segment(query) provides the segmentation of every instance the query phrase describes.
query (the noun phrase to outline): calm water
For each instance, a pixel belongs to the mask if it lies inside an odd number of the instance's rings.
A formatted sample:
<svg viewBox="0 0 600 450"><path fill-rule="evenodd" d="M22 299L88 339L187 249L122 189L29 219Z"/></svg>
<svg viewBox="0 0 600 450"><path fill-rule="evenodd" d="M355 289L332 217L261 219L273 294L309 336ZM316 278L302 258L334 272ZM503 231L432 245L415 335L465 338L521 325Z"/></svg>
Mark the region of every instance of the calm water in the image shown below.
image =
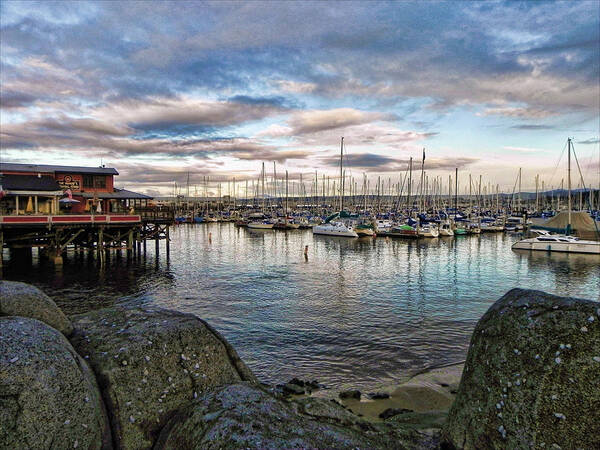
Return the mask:
<svg viewBox="0 0 600 450"><path fill-rule="evenodd" d="M166 258L162 242L160 256L155 258L154 243L149 243L146 256L134 261L112 255L107 268L101 271L92 257L69 255L61 272L38 260L35 250L31 261L10 261L2 273L6 279L28 281L41 287L69 314L125 301L151 304L193 313L207 320L223 333L255 373L265 382L280 382L295 377L318 380L333 388L353 386L364 388L395 381L423 368L464 360L473 326L486 309L505 292L514 287L541 289L552 293L600 300L600 258L595 256L513 252L509 246L519 237L502 234L414 241L380 238L353 239L313 236L310 230L285 232L238 229L231 224L181 225L173 230L170 258ZM309 246L308 261L302 256L305 244Z"/></svg>

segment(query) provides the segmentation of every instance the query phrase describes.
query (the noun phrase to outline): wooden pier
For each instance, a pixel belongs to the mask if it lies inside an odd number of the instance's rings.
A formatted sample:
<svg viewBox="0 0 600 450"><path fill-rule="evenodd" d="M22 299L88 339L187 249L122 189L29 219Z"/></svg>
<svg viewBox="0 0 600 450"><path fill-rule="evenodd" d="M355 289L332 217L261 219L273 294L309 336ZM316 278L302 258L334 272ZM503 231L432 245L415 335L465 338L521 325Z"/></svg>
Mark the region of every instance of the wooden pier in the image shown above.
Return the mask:
<svg viewBox="0 0 600 450"><path fill-rule="evenodd" d="M95 252L100 263L104 265L108 251L114 250L118 251L126 250L128 258L146 252L146 241L155 240L155 254L159 255L159 242L164 239L167 255L170 250L169 228L174 222L174 215L172 210L165 208L145 208L130 214L71 214L49 215L0 215L0 268L3 264L2 250L7 247L12 251L30 252L36 246L39 250L41 256L47 257L56 265L62 265L63 261L62 255L69 247L82 252L86 250Z"/></svg>

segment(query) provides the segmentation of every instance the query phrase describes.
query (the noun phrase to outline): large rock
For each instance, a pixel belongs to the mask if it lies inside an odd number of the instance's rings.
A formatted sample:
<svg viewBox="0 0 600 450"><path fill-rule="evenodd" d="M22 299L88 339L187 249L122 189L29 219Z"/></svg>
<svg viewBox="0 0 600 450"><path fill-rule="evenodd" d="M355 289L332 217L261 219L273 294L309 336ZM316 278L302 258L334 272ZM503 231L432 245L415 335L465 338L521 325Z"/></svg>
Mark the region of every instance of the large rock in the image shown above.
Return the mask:
<svg viewBox="0 0 600 450"><path fill-rule="evenodd" d="M414 430L407 430L385 424L374 424L363 421L336 403L322 399L310 398L293 401L286 401L267 392L255 385L236 384L224 387L206 394L192 405L176 414L163 430L155 446L155 450L180 449L197 450L258 448L263 449L283 449L294 448L303 449L332 448L339 449L374 448L381 449L434 448L437 442L434 435Z"/></svg>
<svg viewBox="0 0 600 450"><path fill-rule="evenodd" d="M19 317L0 317L0 449L30 449L79 448L92 449L111 448L112 444L107 420L93 373L61 333L38 320Z"/></svg>
<svg viewBox="0 0 600 450"><path fill-rule="evenodd" d="M34 318L43 322L58 330L65 335L69 337L73 330L72 324L51 298L36 287L25 283L10 281L0 281L0 316L17 316Z"/></svg>
<svg viewBox="0 0 600 450"><path fill-rule="evenodd" d="M151 448L157 435L168 418L181 407L185 406L208 389L225 384L247 381L256 382L255 377L240 359L234 349L210 326L195 316L157 308L140 308L121 305L73 317L75 331L71 340L78 352L89 360L101 388L111 423L115 444L121 448L132 449Z"/></svg>
<svg viewBox="0 0 600 450"><path fill-rule="evenodd" d="M457 397L450 411L442 439L456 448L570 448L600 448L600 303L580 299L559 297L538 291L513 289L494 304L480 320L474 331Z"/></svg>

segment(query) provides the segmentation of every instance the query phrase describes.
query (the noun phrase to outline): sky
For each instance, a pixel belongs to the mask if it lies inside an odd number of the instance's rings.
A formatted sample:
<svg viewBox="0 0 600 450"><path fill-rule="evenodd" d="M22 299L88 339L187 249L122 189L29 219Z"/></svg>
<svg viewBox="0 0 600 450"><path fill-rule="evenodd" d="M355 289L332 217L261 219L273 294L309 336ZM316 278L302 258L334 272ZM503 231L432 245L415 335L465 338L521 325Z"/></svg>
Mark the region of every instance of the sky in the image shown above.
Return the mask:
<svg viewBox="0 0 600 450"><path fill-rule="evenodd" d="M185 189L189 175L192 192L204 192L203 177L210 177L210 193L222 182L224 194L235 177L238 187L258 179L263 161L270 177L275 161L279 178L287 170L291 180L339 176L340 137L344 136L346 175L360 181L366 173L372 187L378 177L395 183L406 172L411 156L419 170L424 148L426 176L447 181L457 167L463 191L470 175L510 193L521 167L523 190L534 189L537 174L547 187L558 186L566 174L566 140L571 136L587 187L600 185L600 2L583 0L564 2L432 2L318 2L66 1L20 2L3 0L0 4L0 158L5 162L115 167L119 171L116 186L156 195L172 193L175 182Z"/></svg>

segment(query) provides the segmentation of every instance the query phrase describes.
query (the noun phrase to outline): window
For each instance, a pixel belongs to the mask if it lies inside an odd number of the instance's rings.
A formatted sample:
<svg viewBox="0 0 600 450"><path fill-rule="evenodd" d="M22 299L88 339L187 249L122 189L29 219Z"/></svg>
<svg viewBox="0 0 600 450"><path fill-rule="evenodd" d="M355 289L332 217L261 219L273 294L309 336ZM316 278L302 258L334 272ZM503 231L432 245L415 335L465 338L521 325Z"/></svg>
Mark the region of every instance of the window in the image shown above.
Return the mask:
<svg viewBox="0 0 600 450"><path fill-rule="evenodd" d="M83 175L83 187L86 188L93 188L94 186L94 177L91 175Z"/></svg>
<svg viewBox="0 0 600 450"><path fill-rule="evenodd" d="M106 180L105 176L94 176L94 188L106 188Z"/></svg>

